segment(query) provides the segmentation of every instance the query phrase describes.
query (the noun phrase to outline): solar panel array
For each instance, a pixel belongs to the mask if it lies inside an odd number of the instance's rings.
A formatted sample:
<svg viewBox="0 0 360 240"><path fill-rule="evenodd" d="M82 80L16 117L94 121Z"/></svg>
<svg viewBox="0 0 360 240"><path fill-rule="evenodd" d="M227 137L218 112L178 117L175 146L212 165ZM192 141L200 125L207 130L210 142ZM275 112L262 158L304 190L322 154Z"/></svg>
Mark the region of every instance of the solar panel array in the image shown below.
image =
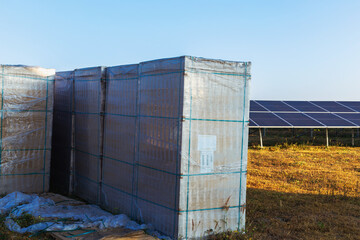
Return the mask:
<svg viewBox="0 0 360 240"><path fill-rule="evenodd" d="M265 127L268 128L360 128L360 102L352 101L264 101L254 100L250 102L250 127L255 128Z"/></svg>

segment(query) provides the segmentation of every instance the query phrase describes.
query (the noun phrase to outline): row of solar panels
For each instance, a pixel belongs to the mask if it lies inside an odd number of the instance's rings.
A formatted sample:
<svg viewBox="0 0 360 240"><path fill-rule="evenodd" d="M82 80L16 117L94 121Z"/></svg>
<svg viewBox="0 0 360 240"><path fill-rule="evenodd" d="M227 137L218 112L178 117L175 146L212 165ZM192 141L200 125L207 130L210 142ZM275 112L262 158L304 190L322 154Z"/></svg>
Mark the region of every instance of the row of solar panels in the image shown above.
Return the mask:
<svg viewBox="0 0 360 240"><path fill-rule="evenodd" d="M262 127L271 128L325 128L329 127L336 128L355 128L360 127L360 102L328 101L250 101L250 127L257 128Z"/></svg>

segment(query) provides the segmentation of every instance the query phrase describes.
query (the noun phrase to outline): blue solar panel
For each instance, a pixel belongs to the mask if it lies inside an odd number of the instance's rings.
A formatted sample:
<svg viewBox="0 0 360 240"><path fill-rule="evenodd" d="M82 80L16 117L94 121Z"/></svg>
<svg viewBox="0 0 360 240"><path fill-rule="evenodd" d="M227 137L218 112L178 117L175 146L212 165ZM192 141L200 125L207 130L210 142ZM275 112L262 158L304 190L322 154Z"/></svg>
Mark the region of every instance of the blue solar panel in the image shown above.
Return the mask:
<svg viewBox="0 0 360 240"><path fill-rule="evenodd" d="M352 101L303 101L250 101L250 127L310 127L340 127L338 128L347 127L360 127L360 102Z"/></svg>
<svg viewBox="0 0 360 240"><path fill-rule="evenodd" d="M259 104L254 101L250 101L250 111L263 111L267 112L269 110L267 110L263 107L259 105Z"/></svg>
<svg viewBox="0 0 360 240"><path fill-rule="evenodd" d="M287 104L288 104L293 107L302 112L326 112L325 110L319 107L318 107L311 103L307 101L283 101Z"/></svg>
<svg viewBox="0 0 360 240"><path fill-rule="evenodd" d="M249 126L259 126L257 124L250 119L249 122Z"/></svg>
<svg viewBox="0 0 360 240"><path fill-rule="evenodd" d="M355 126L355 125L331 113L310 113L306 114L317 120L323 123L324 125L329 126L336 126L340 127L351 126Z"/></svg>
<svg viewBox="0 0 360 240"><path fill-rule="evenodd" d="M358 126L360 126L360 113L340 113L336 114L352 122Z"/></svg>
<svg viewBox="0 0 360 240"><path fill-rule="evenodd" d="M260 126L268 126L279 127L291 127L291 125L290 125L272 113L264 113L254 112L250 112L250 119L255 123Z"/></svg>
<svg viewBox="0 0 360 240"><path fill-rule="evenodd" d="M320 126L318 127L325 126L304 114L300 113L277 113L277 115L291 124L291 125L300 127L303 126Z"/></svg>
<svg viewBox="0 0 360 240"><path fill-rule="evenodd" d="M346 101L340 101L342 102L337 102L348 107L358 112L360 112L360 102L348 101L344 102Z"/></svg>
<svg viewBox="0 0 360 240"><path fill-rule="evenodd" d="M297 112L296 110L291 107L280 101L255 101L258 103L263 106L269 110L274 112L278 111L293 112Z"/></svg>
<svg viewBox="0 0 360 240"><path fill-rule="evenodd" d="M354 111L333 101L312 101L312 103L325 109L330 112L354 112Z"/></svg>

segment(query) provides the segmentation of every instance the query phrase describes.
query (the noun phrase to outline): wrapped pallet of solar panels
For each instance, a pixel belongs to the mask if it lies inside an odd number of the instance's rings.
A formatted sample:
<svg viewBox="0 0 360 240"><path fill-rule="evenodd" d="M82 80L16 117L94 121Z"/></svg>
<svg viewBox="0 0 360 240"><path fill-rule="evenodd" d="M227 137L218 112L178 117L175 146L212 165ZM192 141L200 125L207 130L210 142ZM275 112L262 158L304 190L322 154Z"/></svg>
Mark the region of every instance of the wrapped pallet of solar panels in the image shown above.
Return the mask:
<svg viewBox="0 0 360 240"><path fill-rule="evenodd" d="M36 67L18 65L14 66L10 65L0 65L1 76L1 102L0 157L0 170L1 174L0 189L0 194L9 193L14 191L31 192L46 192L49 188L49 182L52 128L53 108L53 89L55 70Z"/></svg>
<svg viewBox="0 0 360 240"><path fill-rule="evenodd" d="M54 88L54 105L53 130L51 167L50 188L51 191L67 195L72 192L72 174L74 159L73 160L74 136L73 138L74 118L73 112L74 105L73 101L74 97L73 91L74 85L74 71L66 71L64 72L56 72Z"/></svg>
<svg viewBox="0 0 360 240"><path fill-rule="evenodd" d="M101 202L104 207L118 213L124 213L130 216L134 217L133 210L134 210L133 201L135 178L135 166L137 142L137 122L138 118L137 114L138 77L138 64L112 67L106 68L106 91L105 112L104 135L102 175L102 187Z"/></svg>
<svg viewBox="0 0 360 240"><path fill-rule="evenodd" d="M74 75L74 116L75 120L74 129L74 194L90 202L100 204L100 195L102 163L103 125L104 102L105 94L105 67L94 67L92 68L76 69Z"/></svg>
<svg viewBox="0 0 360 240"><path fill-rule="evenodd" d="M236 62L190 57L182 57L144 62L137 65L109 68L105 120L105 132L103 176L101 202L104 207L114 211L118 210L127 213L133 218L146 223L151 223L159 231L174 238L198 238L214 232L229 230L243 230L245 225L245 208L249 105L250 62Z"/></svg>

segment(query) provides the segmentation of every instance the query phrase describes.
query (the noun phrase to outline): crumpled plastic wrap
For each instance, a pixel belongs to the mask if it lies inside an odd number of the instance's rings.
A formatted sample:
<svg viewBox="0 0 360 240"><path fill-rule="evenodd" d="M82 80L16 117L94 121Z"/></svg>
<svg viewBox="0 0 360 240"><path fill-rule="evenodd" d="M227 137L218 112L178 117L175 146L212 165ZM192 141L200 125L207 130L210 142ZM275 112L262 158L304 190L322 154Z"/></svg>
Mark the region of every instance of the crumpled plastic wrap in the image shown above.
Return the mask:
<svg viewBox="0 0 360 240"><path fill-rule="evenodd" d="M51 147L52 124L53 108L53 87L55 70L36 67L17 65L0 65L1 120L0 133L1 154L0 167L0 193L8 193L16 190L27 192L41 192L48 191L49 185L49 174Z"/></svg>
<svg viewBox="0 0 360 240"><path fill-rule="evenodd" d="M50 199L43 198L36 195L30 195L19 192L14 192L0 199L0 214L7 214L5 225L12 231L20 233L35 233L41 231L65 231L88 228L94 228L103 229L108 228L123 227L134 230L145 229L152 231L152 225L139 224L130 220L125 214L114 215L101 209L95 205L83 205L75 206L57 205ZM22 228L12 219L20 216L25 213L30 214L35 217L48 218L54 218L61 219L58 221L53 221L37 223L27 227ZM70 219L73 221L65 221ZM154 232L157 236L159 234Z"/></svg>

